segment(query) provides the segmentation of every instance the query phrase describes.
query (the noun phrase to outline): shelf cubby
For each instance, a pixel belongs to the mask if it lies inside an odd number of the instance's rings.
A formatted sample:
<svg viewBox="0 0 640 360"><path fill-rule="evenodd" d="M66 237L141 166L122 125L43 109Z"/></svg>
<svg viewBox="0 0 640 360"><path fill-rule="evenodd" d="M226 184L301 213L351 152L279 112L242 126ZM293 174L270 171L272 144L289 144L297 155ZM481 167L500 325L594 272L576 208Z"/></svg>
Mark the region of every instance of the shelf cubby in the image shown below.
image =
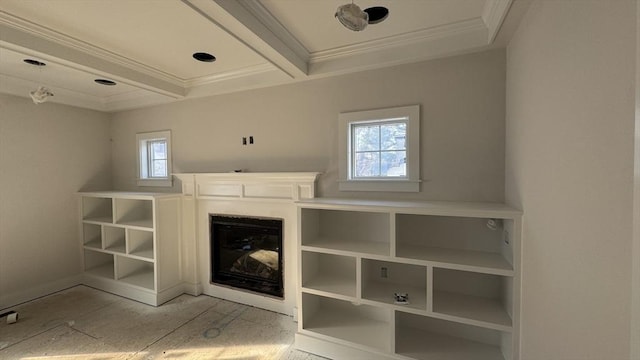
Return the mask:
<svg viewBox="0 0 640 360"><path fill-rule="evenodd" d="M306 289L310 289L356 298L356 258L354 257L313 252L302 251L302 281L301 286Z"/></svg>
<svg viewBox="0 0 640 360"><path fill-rule="evenodd" d="M436 360L504 360L503 351L508 353L509 349L503 349L501 344L506 344L510 343L511 334L484 328L401 312L396 312L395 354L405 356L413 359Z"/></svg>
<svg viewBox="0 0 640 360"><path fill-rule="evenodd" d="M311 294L303 293L302 295L304 306L302 313L302 328L307 331L324 336L341 339L345 341L384 352L390 352L392 345L392 310L366 305L357 305L350 302Z"/></svg>
<svg viewBox="0 0 640 360"><path fill-rule="evenodd" d="M362 259L362 298L382 303L425 312L427 309L427 270L425 266L406 264L368 259ZM394 293L407 293L409 298L409 304L395 304Z"/></svg>
<svg viewBox="0 0 640 360"><path fill-rule="evenodd" d="M181 195L172 193L100 191L96 192L80 192L79 205L81 206L79 228L82 239L81 246L84 251L84 269L83 284L106 291L154 306L158 306L174 298L183 292L179 258L181 229L180 222Z"/></svg>
<svg viewBox="0 0 640 360"><path fill-rule="evenodd" d="M153 260L154 258L153 231L131 229L127 229L127 253L131 255L148 259Z"/></svg>
<svg viewBox="0 0 640 360"><path fill-rule="evenodd" d="M90 250L84 249L84 272L97 277L109 279L115 279L114 266L114 260L113 255L101 252Z"/></svg>
<svg viewBox="0 0 640 360"><path fill-rule="evenodd" d="M124 256L116 256L116 280L133 285L151 290L155 290L154 279L154 267L153 263L147 261L129 258Z"/></svg>
<svg viewBox="0 0 640 360"><path fill-rule="evenodd" d="M113 223L113 204L111 198L99 197L82 197L82 212L83 220L96 222L103 223Z"/></svg>
<svg viewBox="0 0 640 360"><path fill-rule="evenodd" d="M125 225L147 228L153 228L153 200L141 199L115 198L115 223Z"/></svg>
<svg viewBox="0 0 640 360"><path fill-rule="evenodd" d="M396 256L402 258L422 260L433 262L449 267L505 275L513 275L513 267L510 254L511 250L504 242L502 229L490 230L486 224L489 219L485 218L421 215L414 214L396 214Z"/></svg>
<svg viewBox="0 0 640 360"><path fill-rule="evenodd" d="M509 277L487 274L438 268L433 269L433 313L449 316L457 321L466 322L503 331L512 331L511 308L513 285L513 279Z"/></svg>
<svg viewBox="0 0 640 360"><path fill-rule="evenodd" d="M360 253L384 256L390 256L390 218L389 213L357 211L343 211L324 209L301 209L302 235L301 243L303 247L309 247L321 249L338 254L347 254Z"/></svg>
<svg viewBox="0 0 640 360"><path fill-rule="evenodd" d="M125 229L120 227L108 226L104 226L104 249L110 251L118 253L125 253L126 249L125 242Z"/></svg>
<svg viewBox="0 0 640 360"><path fill-rule="evenodd" d="M101 225L94 224L90 223L82 223L83 231L82 235L83 237L83 245L88 248L98 249L102 249L102 230Z"/></svg>

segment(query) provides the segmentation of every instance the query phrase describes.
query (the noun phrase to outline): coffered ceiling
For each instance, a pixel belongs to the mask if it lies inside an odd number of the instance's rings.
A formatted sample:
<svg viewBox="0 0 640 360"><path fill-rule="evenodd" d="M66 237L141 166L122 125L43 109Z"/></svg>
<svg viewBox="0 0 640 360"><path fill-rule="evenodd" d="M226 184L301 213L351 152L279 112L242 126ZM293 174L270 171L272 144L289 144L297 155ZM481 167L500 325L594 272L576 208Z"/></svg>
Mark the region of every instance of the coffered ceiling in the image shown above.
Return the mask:
<svg viewBox="0 0 640 360"><path fill-rule="evenodd" d="M491 46L509 10L512 0L360 0L355 2L363 9L382 5L390 10L386 21L369 25L364 31L356 32L346 29L334 17L337 8L351 0L0 0L0 92L28 97L29 92L43 84L55 95L48 101L105 111L119 111L195 97L205 96L384 67L467 52ZM198 62L192 56L196 51L215 55L214 62ZM99 85L94 79L107 79L117 83L112 86ZM36 66L25 63L25 58L44 62L47 66Z"/></svg>

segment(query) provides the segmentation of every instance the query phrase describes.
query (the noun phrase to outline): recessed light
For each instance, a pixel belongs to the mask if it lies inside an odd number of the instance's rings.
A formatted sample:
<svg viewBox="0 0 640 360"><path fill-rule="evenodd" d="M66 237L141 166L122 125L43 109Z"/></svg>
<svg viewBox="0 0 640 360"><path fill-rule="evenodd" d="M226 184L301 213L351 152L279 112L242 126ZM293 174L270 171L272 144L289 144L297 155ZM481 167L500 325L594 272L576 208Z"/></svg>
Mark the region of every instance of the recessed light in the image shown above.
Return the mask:
<svg viewBox="0 0 640 360"><path fill-rule="evenodd" d="M112 81L113 80L101 79L95 79L94 81L99 84L108 86L112 86L116 85L116 82Z"/></svg>
<svg viewBox="0 0 640 360"><path fill-rule="evenodd" d="M24 59L23 61L28 64L36 66L41 66L39 67L46 66L46 63L38 61L39 60L29 59Z"/></svg>
<svg viewBox="0 0 640 360"><path fill-rule="evenodd" d="M192 55L194 59L195 59L202 62L212 62L216 61L216 57L211 54L203 52L197 52Z"/></svg>
<svg viewBox="0 0 640 360"><path fill-rule="evenodd" d="M385 7L381 6L374 6L376 7L371 7L363 10L368 14L369 18L368 23L371 24L375 24L379 23L383 21L387 18L389 14L389 10Z"/></svg>

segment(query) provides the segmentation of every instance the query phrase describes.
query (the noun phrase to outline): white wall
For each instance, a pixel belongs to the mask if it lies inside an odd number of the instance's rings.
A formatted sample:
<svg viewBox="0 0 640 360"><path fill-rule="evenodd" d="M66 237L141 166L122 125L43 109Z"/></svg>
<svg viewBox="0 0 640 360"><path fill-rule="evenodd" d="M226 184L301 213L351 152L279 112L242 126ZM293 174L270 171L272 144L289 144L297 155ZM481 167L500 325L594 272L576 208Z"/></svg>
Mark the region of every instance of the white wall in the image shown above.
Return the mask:
<svg viewBox="0 0 640 360"><path fill-rule="evenodd" d="M631 335L632 344L631 347L631 359L640 359L640 0L636 0L636 64L635 109L635 154L634 187L634 236L632 253L633 257L632 284L632 312Z"/></svg>
<svg viewBox="0 0 640 360"><path fill-rule="evenodd" d="M36 105L29 99L5 95L0 96L0 309L76 284L81 268L80 245L78 230L78 205L75 193L85 186L104 189L111 187L110 166L109 115L103 113L50 103Z"/></svg>
<svg viewBox="0 0 640 360"><path fill-rule="evenodd" d="M537 1L532 4L507 48L506 175L506 201L524 209L522 321L522 359L598 359L621 360L630 358L631 279L633 206L635 41L636 14L635 1Z"/></svg>
<svg viewBox="0 0 640 360"><path fill-rule="evenodd" d="M174 172L227 172L234 169L243 169L255 172L290 171L319 171L323 173L319 181L318 192L321 196L396 198L417 198L439 200L502 201L504 196L504 116L505 54L503 49L485 52L324 79L187 101L115 114L112 123L114 184L117 189L135 190L135 132L172 129L172 139ZM337 126L339 112L409 105L420 104L422 108L422 149L421 154L423 186L420 194L392 194L339 192L336 184L338 163ZM255 139L255 145L241 146L241 137L253 135Z"/></svg>

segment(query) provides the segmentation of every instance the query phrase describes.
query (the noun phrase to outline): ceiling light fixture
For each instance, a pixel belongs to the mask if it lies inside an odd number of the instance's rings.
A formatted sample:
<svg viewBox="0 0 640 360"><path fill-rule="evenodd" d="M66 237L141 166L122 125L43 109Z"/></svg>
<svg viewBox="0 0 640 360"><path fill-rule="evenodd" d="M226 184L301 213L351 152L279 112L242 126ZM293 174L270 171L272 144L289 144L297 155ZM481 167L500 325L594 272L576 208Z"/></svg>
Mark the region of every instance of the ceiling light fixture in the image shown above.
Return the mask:
<svg viewBox="0 0 640 360"><path fill-rule="evenodd" d="M197 52L192 55L194 59L195 59L202 62L212 62L216 61L216 57L211 54L203 52Z"/></svg>
<svg viewBox="0 0 640 360"><path fill-rule="evenodd" d="M29 94L34 103L37 104L43 103L47 101L49 97L54 96L54 94L46 87L41 85L35 90L29 92ZM24 59L23 61L28 64L39 67L39 72L47 64L38 60L30 59Z"/></svg>
<svg viewBox="0 0 640 360"><path fill-rule="evenodd" d="M373 6L375 7L370 7L363 10L368 14L369 18L368 19L368 24L371 25L377 24L383 21L387 18L389 14L389 10L385 7L381 6Z"/></svg>
<svg viewBox="0 0 640 360"><path fill-rule="evenodd" d="M29 92L30 96L35 104L38 104L43 103L47 101L49 97L54 96L54 94L47 88L43 86L39 86L36 90Z"/></svg>
<svg viewBox="0 0 640 360"><path fill-rule="evenodd" d="M99 84L107 86L115 86L116 84L117 83L111 80L105 79L95 79L94 81Z"/></svg>
<svg viewBox="0 0 640 360"><path fill-rule="evenodd" d="M369 14L361 9L360 7L352 2L352 3L339 6L335 14L335 16L343 26L353 31L361 31L365 29L368 24L369 18Z"/></svg>

